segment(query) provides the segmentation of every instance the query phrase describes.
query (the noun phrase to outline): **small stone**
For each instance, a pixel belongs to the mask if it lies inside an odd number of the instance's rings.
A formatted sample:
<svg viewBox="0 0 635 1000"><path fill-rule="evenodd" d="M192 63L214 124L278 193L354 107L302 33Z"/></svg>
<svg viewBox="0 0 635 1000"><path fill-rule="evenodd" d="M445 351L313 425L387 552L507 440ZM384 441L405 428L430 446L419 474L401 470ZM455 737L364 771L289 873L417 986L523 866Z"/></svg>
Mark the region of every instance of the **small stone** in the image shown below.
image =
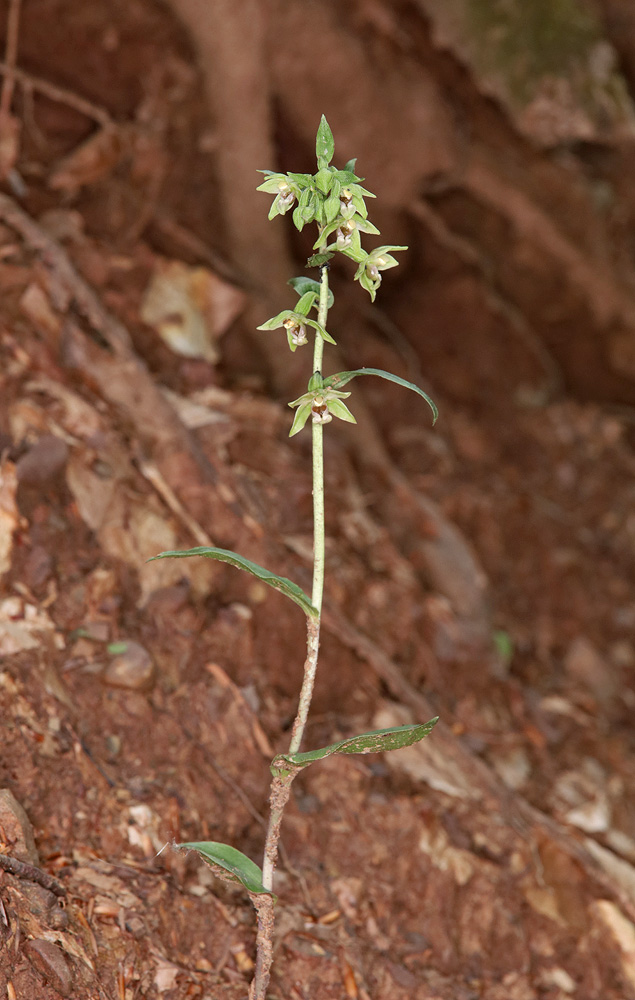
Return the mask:
<svg viewBox="0 0 635 1000"><path fill-rule="evenodd" d="M507 787L517 791L525 784L531 773L531 762L523 747L514 747L505 752L496 753L492 755L492 761L495 769Z"/></svg>
<svg viewBox="0 0 635 1000"><path fill-rule="evenodd" d="M567 650L564 659L564 666L567 673L571 678L585 687L601 702L605 702L611 699L614 693L614 683L608 663L591 642L585 637L581 636L572 641Z"/></svg>
<svg viewBox="0 0 635 1000"><path fill-rule="evenodd" d="M23 577L24 581L29 588L37 588L44 584L51 573L52 567L52 560L50 555L43 546L36 545L30 552L25 562Z"/></svg>
<svg viewBox="0 0 635 1000"><path fill-rule="evenodd" d="M45 434L18 461L16 465L17 478L20 485L34 488L39 487L54 480L63 470L68 459L69 449L65 441L55 435Z"/></svg>
<svg viewBox="0 0 635 1000"><path fill-rule="evenodd" d="M110 637L110 626L108 621L90 621L83 624L82 629L83 636L88 639L98 643L107 643Z"/></svg>
<svg viewBox="0 0 635 1000"><path fill-rule="evenodd" d="M566 970L560 967L554 967L547 969L543 969L538 978L541 987L547 990L555 988L560 990L567 994L571 994L575 993L576 987L576 983Z"/></svg>
<svg viewBox="0 0 635 1000"><path fill-rule="evenodd" d="M29 863L38 867L40 862L34 839L32 826L24 809L8 788L0 789L0 825L10 849L10 854L18 860Z"/></svg>
<svg viewBox="0 0 635 1000"><path fill-rule="evenodd" d="M30 913L51 928L59 930L66 929L69 923L68 912L61 904L60 899L52 892L39 884L22 879L20 883L20 891L22 895L28 902Z"/></svg>
<svg viewBox="0 0 635 1000"><path fill-rule="evenodd" d="M618 667L631 668L635 666L635 648L632 643L626 640L619 640L612 644L610 648L610 656L613 663Z"/></svg>
<svg viewBox="0 0 635 1000"><path fill-rule="evenodd" d="M156 672L155 664L147 650L138 643L131 641L125 641L126 648L114 656L106 668L103 677L103 681L110 686L138 691L151 689L155 680Z"/></svg>
<svg viewBox="0 0 635 1000"><path fill-rule="evenodd" d="M27 943L25 950L31 962L49 984L63 996L70 996L72 987L72 979L70 969L62 951L56 944L42 939L34 939Z"/></svg>

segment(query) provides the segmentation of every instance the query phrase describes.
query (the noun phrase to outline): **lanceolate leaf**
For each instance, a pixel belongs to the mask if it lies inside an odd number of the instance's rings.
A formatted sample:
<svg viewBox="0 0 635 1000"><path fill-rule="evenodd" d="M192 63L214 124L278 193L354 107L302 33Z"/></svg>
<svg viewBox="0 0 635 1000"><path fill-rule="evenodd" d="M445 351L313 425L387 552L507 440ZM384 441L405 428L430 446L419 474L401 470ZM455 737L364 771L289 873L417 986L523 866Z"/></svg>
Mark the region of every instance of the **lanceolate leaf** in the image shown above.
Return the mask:
<svg viewBox="0 0 635 1000"><path fill-rule="evenodd" d="M250 893L274 895L262 885L263 874L259 866L243 853L228 845L217 842L187 842L175 845L178 849L193 850L198 852L211 867L216 875L224 881L242 884Z"/></svg>
<svg viewBox="0 0 635 1000"><path fill-rule="evenodd" d="M312 255L307 261L307 267L322 267L329 262L334 255L333 251L325 251L325 252Z"/></svg>
<svg viewBox="0 0 635 1000"><path fill-rule="evenodd" d="M322 115L316 138L316 153L318 164L318 168L321 169L328 166L332 159L334 154L334 141L331 129L324 115Z"/></svg>
<svg viewBox="0 0 635 1000"><path fill-rule="evenodd" d="M270 767L274 775L300 769L316 761L321 760L333 754L363 754L388 751L410 746L428 736L438 721L438 716L424 724L417 724L372 731L346 739L317 750L292 754L282 754L275 757Z"/></svg>
<svg viewBox="0 0 635 1000"><path fill-rule="evenodd" d="M275 574L270 571L232 551L206 546L200 546L188 550L178 551L165 551L147 561L168 558L176 558L202 556L230 564L249 573L268 585L280 591L300 606L308 617L318 617L318 612L302 589L290 580Z"/></svg>
<svg viewBox="0 0 635 1000"><path fill-rule="evenodd" d="M433 414L433 424L438 419L438 409L432 399L420 388L417 385L386 371L372 368L362 368L357 370L341 372L330 376L324 380L324 386L339 389L345 385L354 378L360 375L375 375L398 384L415 392L419 395L427 402L431 409Z"/></svg>
<svg viewBox="0 0 635 1000"><path fill-rule="evenodd" d="M319 295L319 291L317 294L314 290L309 290L302 295L296 305L295 312L308 317L310 311Z"/></svg>

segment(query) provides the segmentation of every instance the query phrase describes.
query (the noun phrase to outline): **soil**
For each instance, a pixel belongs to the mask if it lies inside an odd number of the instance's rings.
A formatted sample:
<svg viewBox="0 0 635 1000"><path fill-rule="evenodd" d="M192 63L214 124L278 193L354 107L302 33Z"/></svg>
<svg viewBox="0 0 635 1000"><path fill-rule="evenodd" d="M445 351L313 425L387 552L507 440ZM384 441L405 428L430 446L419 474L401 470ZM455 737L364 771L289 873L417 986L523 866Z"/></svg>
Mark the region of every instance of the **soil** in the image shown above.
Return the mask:
<svg viewBox="0 0 635 1000"><path fill-rule="evenodd" d="M75 4L65 0L23 0L14 113L19 139L0 148L0 680L0 990L10 1000L245 999L253 971L256 921L248 899L172 843L225 840L258 861L262 851L271 757L287 749L304 655L304 616L293 603L231 567L194 559L147 563L158 551L207 544L233 549L310 589L312 529L309 434L290 439L282 338L256 341L249 322L262 303L249 257L241 258L222 167L222 144L185 29L168 7L146 0ZM271 1000L562 1000L635 999L635 670L633 385L627 363L611 371L598 317L584 302L612 302L607 334L622 336L629 294L627 158L618 143L604 165L624 210L607 221L619 259L585 273L554 239L540 258L520 211L512 255L503 266L505 223L472 194L441 186L394 224L413 246L401 276L388 271L373 314L344 267L333 266L333 329L347 366L396 370L431 391L442 415L434 429L420 398L371 378L350 399L359 427L327 426L327 589L319 674L305 745L318 747L365 730L441 716L433 735L417 747L382 756L331 757L298 776L284 821ZM534 150L525 167L544 178L542 221L569 197L567 238L576 243L574 201L555 157ZM474 104L476 143L508 144L510 177L522 142L500 110L464 85ZM293 92L279 98L278 149L302 160L304 139ZM401 37L380 3L358 16L371 55L381 29L392 61ZM546 276L550 253L562 263L562 312L556 316ZM455 95L463 72L439 49L433 69ZM300 274L305 244L285 228L288 254Z"/></svg>

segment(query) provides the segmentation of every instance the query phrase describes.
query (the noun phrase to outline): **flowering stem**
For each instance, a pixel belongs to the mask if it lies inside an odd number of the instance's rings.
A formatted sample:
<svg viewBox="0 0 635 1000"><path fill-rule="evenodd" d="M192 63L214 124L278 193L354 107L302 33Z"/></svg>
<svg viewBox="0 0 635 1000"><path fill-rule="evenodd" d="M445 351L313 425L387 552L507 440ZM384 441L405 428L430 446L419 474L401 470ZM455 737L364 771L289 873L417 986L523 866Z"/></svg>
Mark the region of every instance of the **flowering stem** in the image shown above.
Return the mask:
<svg viewBox="0 0 635 1000"><path fill-rule="evenodd" d="M320 626L325 564L324 469L323 464L323 424L312 423L314 537L314 560L312 602L318 613L317 617L307 617L307 650L297 714L293 726L289 754L297 753L301 745L312 697L318 660ZM270 793L270 814L263 860L263 886L271 892L277 858L282 815L290 794L293 775L273 777ZM272 931L272 922L259 920L257 938L257 973L249 1000L264 1000L267 987L272 956L269 938ZM319 305L318 321L325 329L328 313L328 269L325 265L322 270ZM324 343L320 335L316 333L312 371L321 373Z"/></svg>
<svg viewBox="0 0 635 1000"><path fill-rule="evenodd" d="M313 485L314 545L314 560L312 602L318 611L317 619L307 618L307 657L305 662L303 682L299 700L297 715L293 727L289 753L293 754L299 751L305 728L313 691L318 659L320 625L325 565L325 521L324 498L323 431L322 423L312 423ZM322 327L326 328L328 309L328 267L324 266L322 270L319 305L318 321ZM313 373L321 373L324 342L321 336L316 334L314 352Z"/></svg>

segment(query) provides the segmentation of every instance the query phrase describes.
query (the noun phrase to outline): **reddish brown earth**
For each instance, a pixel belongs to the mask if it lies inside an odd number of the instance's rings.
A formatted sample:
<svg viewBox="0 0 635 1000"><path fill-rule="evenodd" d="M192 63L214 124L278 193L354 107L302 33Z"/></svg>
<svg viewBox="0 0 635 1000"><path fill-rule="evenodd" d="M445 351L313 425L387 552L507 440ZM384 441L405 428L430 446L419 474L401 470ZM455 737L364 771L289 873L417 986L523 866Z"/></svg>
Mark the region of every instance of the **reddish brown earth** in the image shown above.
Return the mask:
<svg viewBox="0 0 635 1000"><path fill-rule="evenodd" d="M288 42L265 50L268 73L255 79L262 39L222 2L196 40L200 50L244 29L223 96L224 113L206 105L219 65L199 74L185 29L162 4L23 0L13 113L20 135L4 119L0 231L0 734L0 992L10 1000L245 999L254 959L254 912L239 890L220 883L193 857L162 848L172 840L223 839L258 860L262 850L270 758L288 746L303 658L304 626L300 609L229 567L195 561L145 563L158 550L214 542L310 587L311 511L308 435L289 440L288 397L300 376L277 334L252 334L269 313L263 281L302 270L306 247L279 219L265 228L267 199L252 195L256 167L312 170L311 138L322 110L380 197L378 213L385 242L412 244L399 272L388 272L374 308L337 265L332 326L345 367L385 367L423 384L442 411L434 430L420 400L376 379L354 391L358 428L327 427L327 595L320 670L306 744L317 747L366 729L441 716L433 735L418 747L383 757L331 758L297 777L284 823L272 1000L562 1000L635 999L635 672L633 366L632 137L546 151L531 144L446 49L434 46L428 21L410 4L309 4L321 62L301 64L309 31L296 0L263 6L268 35ZM214 333L198 359L177 355L159 338L148 312L147 289L157 274L168 275L196 323L203 314ZM464 173L455 174L456 136L445 130L448 108L472 121ZM352 69L366 73L374 126L360 115L363 85L338 102L335 81ZM229 183L231 106L240 108L232 144L273 158L238 164ZM409 100L431 127L424 156L408 123ZM590 192L602 181L615 192L610 213L596 213ZM269 121L238 102L251 86L268 105ZM172 4L187 26L197 3ZM254 219L251 245L242 228L242 212Z"/></svg>

